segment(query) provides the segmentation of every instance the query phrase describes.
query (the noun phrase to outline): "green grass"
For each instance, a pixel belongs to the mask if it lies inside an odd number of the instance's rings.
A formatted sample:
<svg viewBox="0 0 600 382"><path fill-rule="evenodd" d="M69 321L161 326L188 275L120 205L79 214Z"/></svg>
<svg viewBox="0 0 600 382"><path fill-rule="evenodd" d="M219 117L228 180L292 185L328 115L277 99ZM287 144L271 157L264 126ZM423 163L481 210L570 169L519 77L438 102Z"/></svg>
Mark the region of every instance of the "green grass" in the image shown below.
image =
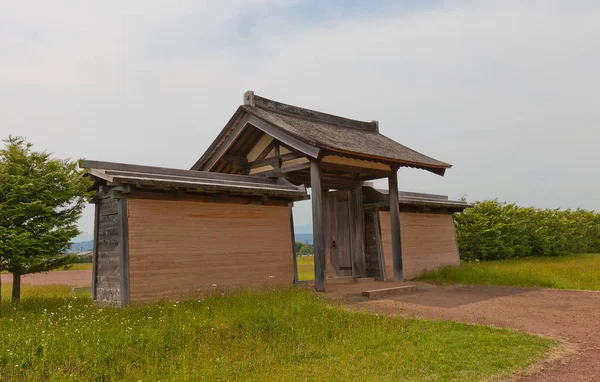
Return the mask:
<svg viewBox="0 0 600 382"><path fill-rule="evenodd" d="M600 290L600 254L582 254L559 257L544 257L493 261L476 263L470 262L464 262L459 266L445 267L436 272L428 272L418 279L432 282L449 283L510 286L555 288L560 289L593 290Z"/></svg>
<svg viewBox="0 0 600 382"><path fill-rule="evenodd" d="M70 294L70 288L25 288L23 301L19 304L3 303L0 307L0 380L159 380L163 381L196 380L365 380L472 381L505 374L537 361L554 345L555 341L518 332L442 321L427 321L352 312L326 302L306 289L256 292L241 291L229 294L219 294L199 300L157 304L123 309L94 306L88 297L57 297Z"/></svg>
<svg viewBox="0 0 600 382"><path fill-rule="evenodd" d="M74 263L76 264L72 264L67 270L91 270L92 268L92 263ZM63 268L58 268L60 269L55 269L59 271L62 270L66 270Z"/></svg>
<svg viewBox="0 0 600 382"><path fill-rule="evenodd" d="M298 275L298 279L301 281L314 280L314 257L310 256L298 256L297 259Z"/></svg>

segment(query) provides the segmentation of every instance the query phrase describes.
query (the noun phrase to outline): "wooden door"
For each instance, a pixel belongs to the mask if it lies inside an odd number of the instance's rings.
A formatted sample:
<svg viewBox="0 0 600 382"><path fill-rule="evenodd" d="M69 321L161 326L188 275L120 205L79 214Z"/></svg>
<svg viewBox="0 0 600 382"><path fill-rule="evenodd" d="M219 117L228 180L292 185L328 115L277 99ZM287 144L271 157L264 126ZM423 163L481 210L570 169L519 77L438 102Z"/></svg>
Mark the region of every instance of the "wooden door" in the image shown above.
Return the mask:
<svg viewBox="0 0 600 382"><path fill-rule="evenodd" d="M324 212L327 266L326 277L341 277L353 275L352 246L349 201L349 192L337 190L325 192L324 203L325 210Z"/></svg>

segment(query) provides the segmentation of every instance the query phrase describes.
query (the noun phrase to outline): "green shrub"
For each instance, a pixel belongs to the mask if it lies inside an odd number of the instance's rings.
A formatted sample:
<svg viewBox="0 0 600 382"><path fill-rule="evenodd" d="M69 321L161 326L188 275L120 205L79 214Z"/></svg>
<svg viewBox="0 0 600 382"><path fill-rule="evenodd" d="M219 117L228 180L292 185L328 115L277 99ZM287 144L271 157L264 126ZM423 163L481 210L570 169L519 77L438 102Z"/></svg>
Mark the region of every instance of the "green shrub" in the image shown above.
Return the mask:
<svg viewBox="0 0 600 382"><path fill-rule="evenodd" d="M496 200L490 200L475 203L473 207L455 216L458 244L462 260L492 260L538 256L559 256L569 254L600 251L600 213L581 209L573 210L551 210L519 207L515 204L502 203Z"/></svg>

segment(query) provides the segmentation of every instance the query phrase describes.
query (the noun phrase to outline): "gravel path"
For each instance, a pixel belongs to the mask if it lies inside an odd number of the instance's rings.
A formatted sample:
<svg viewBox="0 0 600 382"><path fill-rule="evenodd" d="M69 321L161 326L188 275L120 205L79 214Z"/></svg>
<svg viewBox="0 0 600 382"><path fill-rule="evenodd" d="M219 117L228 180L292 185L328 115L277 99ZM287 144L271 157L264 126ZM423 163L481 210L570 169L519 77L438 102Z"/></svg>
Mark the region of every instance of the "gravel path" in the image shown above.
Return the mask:
<svg viewBox="0 0 600 382"><path fill-rule="evenodd" d="M424 283L417 283L418 293L391 299L357 302L355 305L373 312L449 320L510 328L543 335L562 338L576 346L577 352L561 360L545 364L542 369L528 376L520 377L521 381L600 381L600 292L574 291L477 286L440 286Z"/></svg>

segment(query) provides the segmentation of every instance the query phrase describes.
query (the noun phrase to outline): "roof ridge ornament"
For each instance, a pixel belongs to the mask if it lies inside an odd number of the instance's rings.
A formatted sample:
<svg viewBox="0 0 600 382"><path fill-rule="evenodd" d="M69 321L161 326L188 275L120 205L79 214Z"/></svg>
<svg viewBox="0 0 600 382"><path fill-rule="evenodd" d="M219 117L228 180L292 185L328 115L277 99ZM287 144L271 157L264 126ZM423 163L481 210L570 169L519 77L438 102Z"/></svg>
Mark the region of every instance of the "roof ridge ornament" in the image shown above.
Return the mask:
<svg viewBox="0 0 600 382"><path fill-rule="evenodd" d="M243 96L243 105L254 106L255 106L254 93L254 91L250 90L249 90L245 92Z"/></svg>

